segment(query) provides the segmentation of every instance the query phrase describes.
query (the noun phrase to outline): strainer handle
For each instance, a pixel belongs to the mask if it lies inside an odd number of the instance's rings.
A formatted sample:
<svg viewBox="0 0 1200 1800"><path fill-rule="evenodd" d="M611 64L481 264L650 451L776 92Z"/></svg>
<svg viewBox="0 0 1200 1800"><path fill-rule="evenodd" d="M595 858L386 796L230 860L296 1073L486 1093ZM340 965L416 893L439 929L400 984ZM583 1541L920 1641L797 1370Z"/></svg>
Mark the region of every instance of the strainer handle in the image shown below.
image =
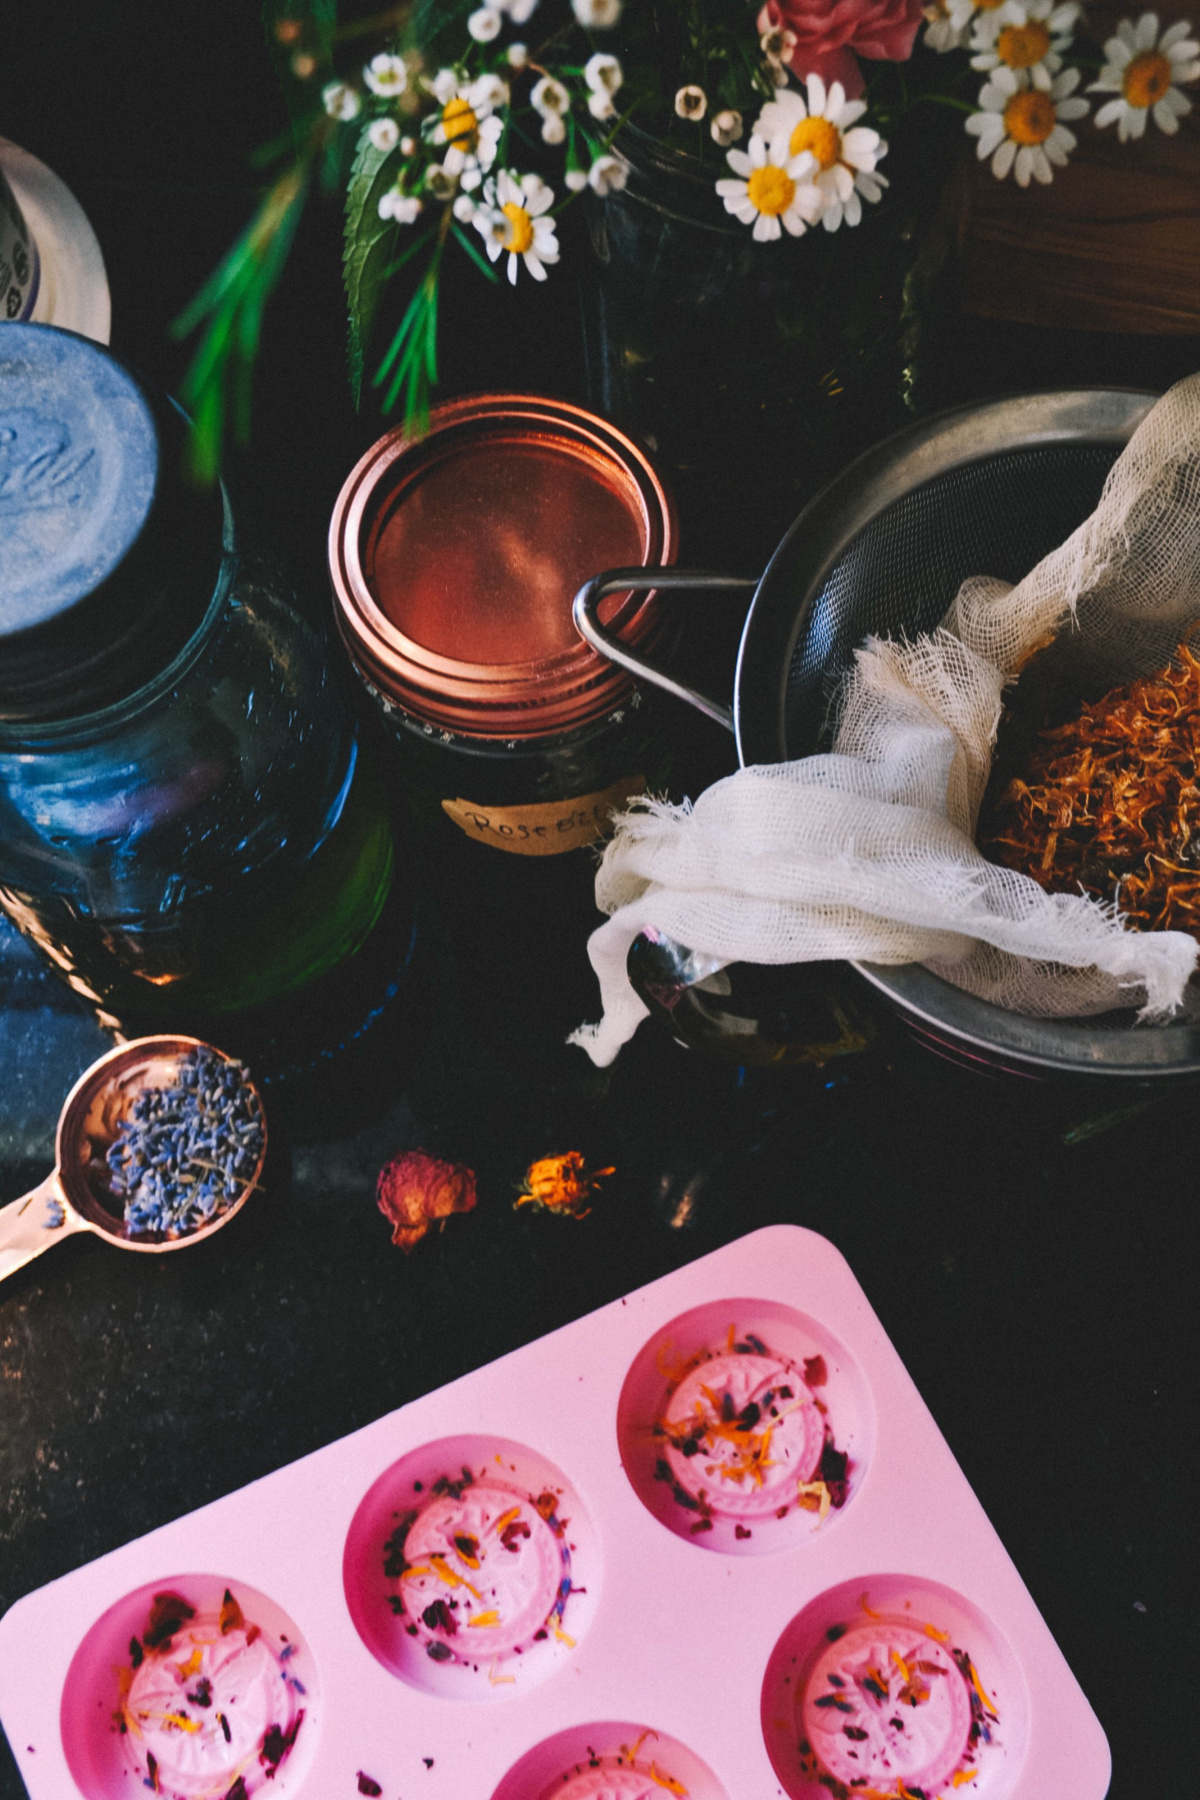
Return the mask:
<svg viewBox="0 0 1200 1800"><path fill-rule="evenodd" d="M731 732L735 730L733 711L729 706L682 682L658 663L635 652L599 621L599 606L606 597L618 592L635 593L683 589L704 591L752 591L759 585L755 579L726 576L714 572L669 568L648 569L641 567L609 570L588 581L578 592L573 603L573 619L581 635L596 652L646 681L684 701Z"/></svg>
<svg viewBox="0 0 1200 1800"><path fill-rule="evenodd" d="M87 1228L83 1220L67 1205L57 1169L28 1194L0 1209L0 1281L71 1233Z"/></svg>

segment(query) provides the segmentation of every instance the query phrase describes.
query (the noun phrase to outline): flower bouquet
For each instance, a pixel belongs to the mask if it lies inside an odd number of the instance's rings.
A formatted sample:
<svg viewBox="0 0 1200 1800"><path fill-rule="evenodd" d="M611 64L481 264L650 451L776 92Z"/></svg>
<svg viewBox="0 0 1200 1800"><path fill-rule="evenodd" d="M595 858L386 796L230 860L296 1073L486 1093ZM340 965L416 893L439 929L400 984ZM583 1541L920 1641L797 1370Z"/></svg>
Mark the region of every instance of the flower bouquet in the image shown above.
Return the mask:
<svg viewBox="0 0 1200 1800"><path fill-rule="evenodd" d="M315 187L344 197L350 381L357 400L368 365L384 411L401 406L408 429L420 431L437 381L438 293L447 274L545 282L563 258L564 215L589 195L601 261L613 250L602 218L608 201L632 188L668 222L679 214L670 191L685 182L694 224L721 237L725 289L732 256L742 287L775 295L787 251L786 285L809 299L823 294L834 334L879 338L880 318L864 326L820 262L819 244L872 227L909 245L902 280L890 282L867 242L835 258L838 269L853 262L904 336L921 228L968 133L998 179L1047 184L1068 162L1093 91L1101 98L1092 123L1132 141L1153 124L1171 134L1192 108L1184 88L1200 76L1200 49L1186 20L1162 29L1155 13L1122 24L1096 55L1075 47L1084 25L1080 0L773 0L758 9L739 0L405 0L372 17L340 17L336 0L267 0L267 26L294 127L255 218L175 326L199 341L182 392L196 415L199 474L214 477L228 425L248 434L251 380L266 305L282 271L303 205ZM781 322L784 343L808 345L810 374L830 357L830 333L792 315ZM375 338L393 285L403 296L385 340ZM834 394L845 385L833 362L820 378ZM712 297L704 272L684 297ZM641 351L624 343L617 359L636 363Z"/></svg>

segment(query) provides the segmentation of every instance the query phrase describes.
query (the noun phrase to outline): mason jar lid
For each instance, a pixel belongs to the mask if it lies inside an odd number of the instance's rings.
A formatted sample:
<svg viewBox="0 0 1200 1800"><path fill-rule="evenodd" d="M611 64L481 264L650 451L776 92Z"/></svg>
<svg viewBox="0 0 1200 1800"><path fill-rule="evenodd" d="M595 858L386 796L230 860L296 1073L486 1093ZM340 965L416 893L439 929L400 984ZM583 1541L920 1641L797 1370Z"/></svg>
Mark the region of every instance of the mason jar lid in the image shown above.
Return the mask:
<svg viewBox="0 0 1200 1800"><path fill-rule="evenodd" d="M188 427L182 413L116 357L85 337L44 325L14 323L0 327L0 522L4 546L4 579L0 589L0 724L67 718L97 710L133 692L172 658L194 631L212 598L224 555L221 494L194 490L183 477L183 448Z"/></svg>
<svg viewBox="0 0 1200 1800"><path fill-rule="evenodd" d="M357 464L337 498L330 531L330 564L339 626L352 659L377 690L424 723L482 738L511 740L555 734L593 720L620 705L633 686L629 674L596 654L577 634L570 609L579 586L607 567L660 565L675 560L678 528L670 495L642 450L603 420L567 403L526 396L483 396L452 401L433 410L428 434L414 441L399 427L381 438ZM613 595L601 617L632 646L652 649L667 624L660 597Z"/></svg>

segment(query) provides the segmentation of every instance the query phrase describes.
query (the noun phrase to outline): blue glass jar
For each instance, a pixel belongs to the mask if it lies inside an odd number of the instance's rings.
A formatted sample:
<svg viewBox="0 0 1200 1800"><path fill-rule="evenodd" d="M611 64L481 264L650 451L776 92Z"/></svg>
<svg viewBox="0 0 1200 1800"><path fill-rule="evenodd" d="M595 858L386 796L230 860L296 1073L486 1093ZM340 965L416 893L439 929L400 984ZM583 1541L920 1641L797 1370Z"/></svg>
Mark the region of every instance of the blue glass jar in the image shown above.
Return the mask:
<svg viewBox="0 0 1200 1800"><path fill-rule="evenodd" d="M83 340L29 325L0 333L0 509L15 577L0 599L0 906L106 1025L122 1033L182 1029L248 1056L265 1075L316 1064L367 1028L408 968L414 914L382 785L318 639L269 582L240 567L228 503L190 490L177 474L183 424L119 363Z"/></svg>

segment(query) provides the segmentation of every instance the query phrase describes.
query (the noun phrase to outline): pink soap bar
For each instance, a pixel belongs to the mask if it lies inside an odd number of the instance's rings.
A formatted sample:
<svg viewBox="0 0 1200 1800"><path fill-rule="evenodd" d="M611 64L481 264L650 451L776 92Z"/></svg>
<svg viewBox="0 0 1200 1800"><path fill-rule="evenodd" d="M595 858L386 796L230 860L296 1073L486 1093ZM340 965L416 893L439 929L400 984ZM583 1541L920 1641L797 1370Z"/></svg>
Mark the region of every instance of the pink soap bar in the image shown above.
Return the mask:
<svg viewBox="0 0 1200 1800"><path fill-rule="evenodd" d="M878 1789L904 1787L936 1793L958 1770L966 1774L972 1757L972 1689L947 1649L909 1621L886 1618L857 1625L829 1645L811 1672L803 1696L800 1724L820 1767L848 1786L856 1781Z"/></svg>
<svg viewBox="0 0 1200 1800"><path fill-rule="evenodd" d="M688 1494L701 1497L713 1513L736 1518L770 1518L796 1501L799 1483L809 1483L819 1466L825 1435L824 1422L799 1374L785 1361L767 1354L730 1352L707 1358L684 1376L671 1397L663 1422L667 1439L666 1460L676 1481Z"/></svg>
<svg viewBox="0 0 1200 1800"><path fill-rule="evenodd" d="M531 1498L502 1485L475 1483L457 1494L436 1495L418 1513L404 1539L403 1552L407 1567L398 1584L404 1611L422 1636L457 1658L500 1657L527 1646L539 1631L554 1630L571 1586L570 1558L561 1526L543 1517Z"/></svg>

